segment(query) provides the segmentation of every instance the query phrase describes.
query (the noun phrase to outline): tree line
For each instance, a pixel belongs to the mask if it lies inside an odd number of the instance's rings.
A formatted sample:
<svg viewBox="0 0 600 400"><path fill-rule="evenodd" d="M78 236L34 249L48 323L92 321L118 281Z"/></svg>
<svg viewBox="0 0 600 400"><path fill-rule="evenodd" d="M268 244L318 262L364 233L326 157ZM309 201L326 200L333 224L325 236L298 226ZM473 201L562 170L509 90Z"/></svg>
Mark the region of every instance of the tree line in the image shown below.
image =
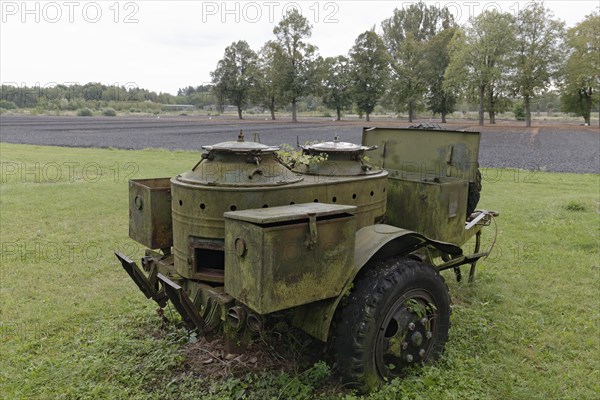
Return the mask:
<svg viewBox="0 0 600 400"><path fill-rule="evenodd" d="M600 16L596 11L569 30L543 3L531 3L516 16L491 9L469 20L465 26L459 26L449 10L421 2L394 11L393 16L381 22L381 34L374 27L360 34L346 55L324 58L318 55L318 48L309 42L313 26L296 10L291 10L273 29L274 38L254 52L245 40L236 41L226 48L223 56L212 73L213 93L220 104L227 102L236 106L241 120L243 110L249 103L258 104L270 110L272 120L278 107L291 105L292 120L297 121L297 104L300 98L309 95L320 96L325 105L335 110L339 121L342 111L353 105L368 120L377 104L398 112L406 112L411 123L417 111L425 109L441 116L442 122L446 122L446 115L453 112L459 99L478 103L479 124L483 126L486 110L493 125L497 113L505 111L516 101L522 102L526 125L531 126L532 100L550 90L558 90L561 95L561 110L579 115L589 124L594 103L600 103Z"/></svg>
<svg viewBox="0 0 600 400"><path fill-rule="evenodd" d="M77 83L67 84L54 84L29 86L5 83L0 86L0 109L31 108L38 108L42 110L78 110L86 107L99 108L111 106L119 110L132 109L139 109L139 111L153 111L160 110L162 105L177 105L190 104L200 107L216 103L215 97L212 93L212 85L203 85L179 89L177 96L167 93L159 93L138 87L135 83L131 83L124 85L107 85L95 82L91 82L82 85Z"/></svg>

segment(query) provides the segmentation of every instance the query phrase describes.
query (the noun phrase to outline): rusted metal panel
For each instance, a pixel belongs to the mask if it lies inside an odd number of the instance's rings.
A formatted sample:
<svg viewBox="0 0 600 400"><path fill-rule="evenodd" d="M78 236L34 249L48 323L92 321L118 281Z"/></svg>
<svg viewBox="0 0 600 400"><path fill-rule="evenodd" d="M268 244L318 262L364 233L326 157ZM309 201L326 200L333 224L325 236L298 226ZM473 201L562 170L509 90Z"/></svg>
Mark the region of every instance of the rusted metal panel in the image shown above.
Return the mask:
<svg viewBox="0 0 600 400"><path fill-rule="evenodd" d="M171 191L170 178L157 178L153 179L129 180L129 237L147 247L153 249L169 248L173 242L173 237L171 211Z"/></svg>
<svg viewBox="0 0 600 400"><path fill-rule="evenodd" d="M279 217L285 215L290 220L282 223L253 223L239 218L240 213L242 218L248 219L249 210L242 213L233 212L225 214L225 286L226 292L260 314L265 314L337 296L343 288L346 279L354 267L354 238L356 222L355 217L348 212L355 211L355 207L320 204L306 204L299 207L295 206L277 207L275 212ZM268 216L262 214L266 210L258 209L254 221L269 220ZM311 234L310 221L312 215L316 220L316 230ZM339 210L339 214L329 214L333 207ZM323 210L325 215L321 216L318 210Z"/></svg>
<svg viewBox="0 0 600 400"><path fill-rule="evenodd" d="M442 176L458 178L473 182L478 168L478 159L480 140L480 132L397 128L363 128L362 143L367 146L378 145L378 150L370 152L369 157L372 164L386 169L426 175Z"/></svg>

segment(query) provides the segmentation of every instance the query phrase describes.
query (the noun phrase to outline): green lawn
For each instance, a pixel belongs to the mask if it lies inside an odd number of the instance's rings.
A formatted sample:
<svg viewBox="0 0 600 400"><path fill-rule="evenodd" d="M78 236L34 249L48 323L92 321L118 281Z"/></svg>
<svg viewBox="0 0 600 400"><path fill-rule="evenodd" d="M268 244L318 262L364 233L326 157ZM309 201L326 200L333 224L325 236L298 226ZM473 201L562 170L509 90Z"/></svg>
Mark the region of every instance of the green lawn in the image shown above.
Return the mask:
<svg viewBox="0 0 600 400"><path fill-rule="evenodd" d="M112 254L117 248L137 258L144 250L128 238L127 181L131 178L170 176L194 166L200 153L153 150L129 151L106 149L82 149L4 144L0 144L1 177L0 194L0 399L95 398L172 399L284 398L358 398L340 387L322 363L297 376L270 370L213 382L202 379L200 371L187 368L184 351L186 335L180 331L161 329L154 304L137 291ZM367 398L376 399L415 398L426 399L593 399L600 394L600 343L599 176L507 170L485 170L481 207L500 211L496 249L492 256L479 264L475 285L454 282L452 272L446 274L453 300L452 327L444 358L437 364L393 383ZM487 230L486 243L491 243L492 229Z"/></svg>

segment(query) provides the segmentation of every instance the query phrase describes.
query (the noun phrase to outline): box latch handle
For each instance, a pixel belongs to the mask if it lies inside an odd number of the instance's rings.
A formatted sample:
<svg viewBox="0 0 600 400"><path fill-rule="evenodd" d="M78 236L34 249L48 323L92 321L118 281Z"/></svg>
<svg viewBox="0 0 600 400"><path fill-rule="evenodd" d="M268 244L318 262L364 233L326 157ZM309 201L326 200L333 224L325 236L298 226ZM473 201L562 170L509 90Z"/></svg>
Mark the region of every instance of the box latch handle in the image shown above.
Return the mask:
<svg viewBox="0 0 600 400"><path fill-rule="evenodd" d="M309 229L310 235L306 243L306 247L311 250L317 243L318 238L317 225L317 220L316 213L308 213L309 221Z"/></svg>

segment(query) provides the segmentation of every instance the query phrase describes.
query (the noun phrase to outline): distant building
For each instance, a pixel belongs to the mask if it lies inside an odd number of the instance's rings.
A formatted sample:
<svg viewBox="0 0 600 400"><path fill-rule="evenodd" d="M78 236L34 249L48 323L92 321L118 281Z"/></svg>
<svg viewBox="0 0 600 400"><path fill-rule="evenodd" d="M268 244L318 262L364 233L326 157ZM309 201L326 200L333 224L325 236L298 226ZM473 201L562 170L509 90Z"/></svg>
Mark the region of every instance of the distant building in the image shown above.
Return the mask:
<svg viewBox="0 0 600 400"><path fill-rule="evenodd" d="M192 111L196 109L196 105L182 104L163 104L162 107L167 110L180 111L182 111L187 110Z"/></svg>
<svg viewBox="0 0 600 400"><path fill-rule="evenodd" d="M224 105L223 107L223 111L226 112L237 112L237 106L231 105ZM213 111L217 112L218 111L218 107L216 104L212 104L210 105L204 106L203 109L205 111Z"/></svg>

